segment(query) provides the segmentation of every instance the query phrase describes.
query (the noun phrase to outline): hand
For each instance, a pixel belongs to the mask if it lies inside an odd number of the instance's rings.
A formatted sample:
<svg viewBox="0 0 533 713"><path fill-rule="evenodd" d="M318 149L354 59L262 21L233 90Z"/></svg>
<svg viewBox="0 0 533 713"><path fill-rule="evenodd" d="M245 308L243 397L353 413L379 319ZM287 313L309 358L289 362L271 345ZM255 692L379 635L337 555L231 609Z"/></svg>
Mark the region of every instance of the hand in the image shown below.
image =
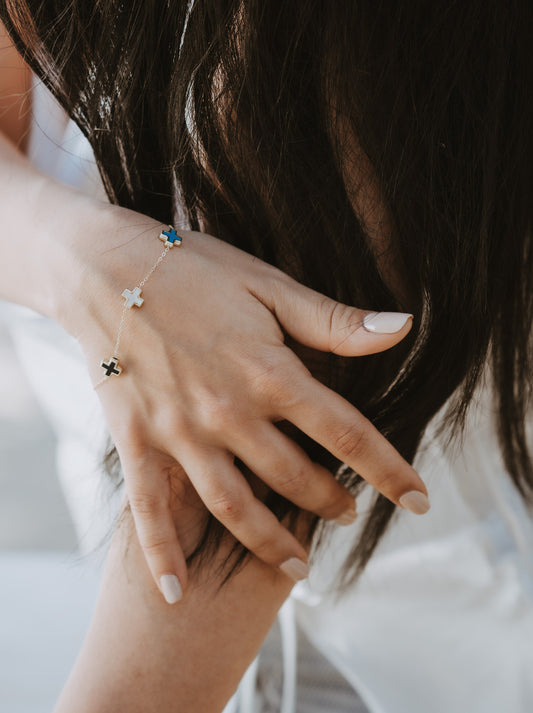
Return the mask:
<svg viewBox="0 0 533 713"><path fill-rule="evenodd" d="M425 486L415 471L390 444L349 402L316 380L285 342L282 328L297 341L312 348L345 356L358 356L388 349L407 335L412 321L408 315L368 313L336 302L292 280L281 271L240 250L206 234L182 231L183 245L171 251L143 290L144 307L128 311L119 351L125 374L107 380L97 391L122 463L127 493L142 548L155 581L163 589L161 577L173 575L186 585L186 563L177 538L170 508L173 462L181 464L208 510L251 552L274 567L294 558L306 561L306 550L255 495L233 461L236 455L267 485L299 506L324 518L350 522L355 516L355 500L326 469L311 461L305 452L273 425L275 421L287 420L327 449L397 505L406 493L426 494ZM81 256L85 288L71 306L69 325L85 352L94 384L101 378L99 363L112 352L122 308L121 291L138 284L163 248L157 237L162 225L125 209L109 207L93 241L84 240Z"/></svg>

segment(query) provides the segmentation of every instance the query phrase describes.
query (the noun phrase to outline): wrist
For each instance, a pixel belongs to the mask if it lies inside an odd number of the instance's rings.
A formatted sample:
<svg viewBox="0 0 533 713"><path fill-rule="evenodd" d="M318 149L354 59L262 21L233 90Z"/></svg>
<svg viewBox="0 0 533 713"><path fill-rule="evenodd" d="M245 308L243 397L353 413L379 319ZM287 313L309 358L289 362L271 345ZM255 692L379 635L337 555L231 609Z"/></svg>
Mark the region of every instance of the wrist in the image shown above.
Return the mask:
<svg viewBox="0 0 533 713"><path fill-rule="evenodd" d="M161 228L161 224L148 217L126 209L76 194L69 208L68 232L63 227L63 235L56 246L56 274L51 276L50 286L52 318L58 322L73 336L80 341L87 330L93 339L101 336L105 343L114 341L123 303L120 295L125 288L131 288L142 276L142 272L151 267L155 258L161 252L162 244L153 239Z"/></svg>
<svg viewBox="0 0 533 713"><path fill-rule="evenodd" d="M37 202L40 228L40 252L36 256L46 267L35 296L39 303L30 306L58 323L72 335L76 337L79 326L83 319L82 311L88 297L84 287L91 264L88 258L92 249L96 250L108 223L107 210L108 206L65 186L59 185L47 179L43 181Z"/></svg>

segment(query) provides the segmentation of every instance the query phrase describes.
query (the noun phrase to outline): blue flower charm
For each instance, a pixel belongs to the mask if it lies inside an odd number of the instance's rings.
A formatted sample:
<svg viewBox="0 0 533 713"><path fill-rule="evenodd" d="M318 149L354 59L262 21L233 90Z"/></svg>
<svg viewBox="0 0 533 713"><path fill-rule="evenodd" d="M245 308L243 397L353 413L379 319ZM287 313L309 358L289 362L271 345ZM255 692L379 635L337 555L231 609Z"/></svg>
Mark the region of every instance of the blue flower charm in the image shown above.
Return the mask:
<svg viewBox="0 0 533 713"><path fill-rule="evenodd" d="M174 244L180 245L182 241L182 237L178 236L175 230L172 226L169 226L169 231L165 230L160 233L159 238L165 243L165 247L170 247L170 248L174 246Z"/></svg>

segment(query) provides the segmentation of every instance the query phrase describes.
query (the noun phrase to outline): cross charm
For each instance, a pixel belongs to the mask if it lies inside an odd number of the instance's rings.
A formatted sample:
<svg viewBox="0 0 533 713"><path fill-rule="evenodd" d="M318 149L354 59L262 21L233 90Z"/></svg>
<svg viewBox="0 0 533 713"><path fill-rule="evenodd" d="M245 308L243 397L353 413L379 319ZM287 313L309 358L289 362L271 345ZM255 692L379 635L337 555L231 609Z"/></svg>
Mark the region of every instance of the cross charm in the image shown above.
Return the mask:
<svg viewBox="0 0 533 713"><path fill-rule="evenodd" d="M112 375L118 375L122 372L122 368L118 364L118 357L112 356L108 364L104 361L101 362L101 367L106 370L105 376L109 377Z"/></svg>
<svg viewBox="0 0 533 713"><path fill-rule="evenodd" d="M175 230L172 226L169 226L169 230L162 231L159 236L159 240L160 239L165 242L165 247L173 247L176 242L178 246L182 243L182 237L178 236Z"/></svg>
<svg viewBox="0 0 533 713"><path fill-rule="evenodd" d="M133 291L128 290L130 289L125 289L122 294L126 301L126 305L129 309L134 305L139 307L144 303L144 299L140 297L142 291L140 287L136 286Z"/></svg>

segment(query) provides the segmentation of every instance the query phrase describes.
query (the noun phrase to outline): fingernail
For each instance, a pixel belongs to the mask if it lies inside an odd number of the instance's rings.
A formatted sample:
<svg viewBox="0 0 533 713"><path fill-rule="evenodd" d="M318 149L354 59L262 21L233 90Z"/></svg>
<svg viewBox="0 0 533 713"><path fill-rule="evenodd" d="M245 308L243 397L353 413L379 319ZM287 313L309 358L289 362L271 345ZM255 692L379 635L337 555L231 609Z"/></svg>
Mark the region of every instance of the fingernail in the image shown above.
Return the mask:
<svg viewBox="0 0 533 713"><path fill-rule="evenodd" d="M412 314L393 312L372 312L366 314L363 319L363 325L366 330L372 333L381 334L391 334L399 332L413 316Z"/></svg>
<svg viewBox="0 0 533 713"><path fill-rule="evenodd" d="M160 585L162 593L167 603L174 604L182 598L182 589L178 579L175 575L166 574L160 577Z"/></svg>
<svg viewBox="0 0 533 713"><path fill-rule="evenodd" d="M410 491L399 498L399 502L402 507L416 514L425 514L430 508L430 501L426 495L419 491Z"/></svg>
<svg viewBox="0 0 533 713"><path fill-rule="evenodd" d="M291 558L280 565L280 568L284 573L295 581L299 581L308 577L309 573L309 568L307 564L298 558Z"/></svg>
<svg viewBox="0 0 533 713"><path fill-rule="evenodd" d="M334 522L340 525L346 526L352 524L356 520L357 516L357 512L355 503L350 507L338 517L334 519Z"/></svg>

